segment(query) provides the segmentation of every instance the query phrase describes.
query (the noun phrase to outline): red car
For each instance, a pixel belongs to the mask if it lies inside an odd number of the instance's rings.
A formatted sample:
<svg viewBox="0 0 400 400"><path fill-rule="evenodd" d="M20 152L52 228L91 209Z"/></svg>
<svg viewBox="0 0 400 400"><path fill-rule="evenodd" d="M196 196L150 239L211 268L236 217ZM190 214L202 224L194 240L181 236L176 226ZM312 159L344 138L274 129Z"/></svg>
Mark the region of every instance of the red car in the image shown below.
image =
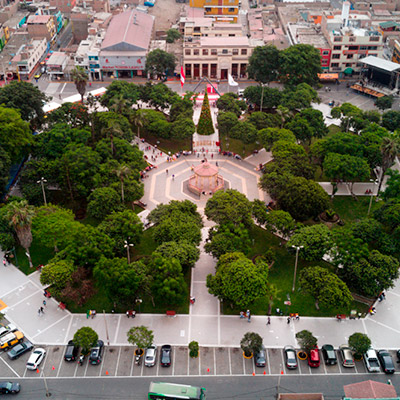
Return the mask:
<svg viewBox="0 0 400 400"><path fill-rule="evenodd" d="M317 348L311 350L308 359L308 365L313 368L316 368L320 366L320 356L318 347L315 347Z"/></svg>

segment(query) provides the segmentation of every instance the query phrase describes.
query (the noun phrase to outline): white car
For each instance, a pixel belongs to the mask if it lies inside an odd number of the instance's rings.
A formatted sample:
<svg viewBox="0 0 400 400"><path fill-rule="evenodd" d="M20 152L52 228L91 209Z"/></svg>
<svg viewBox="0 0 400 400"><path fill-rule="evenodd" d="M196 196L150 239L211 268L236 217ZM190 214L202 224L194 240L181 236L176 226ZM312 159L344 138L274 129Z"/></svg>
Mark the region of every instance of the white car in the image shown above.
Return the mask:
<svg viewBox="0 0 400 400"><path fill-rule="evenodd" d="M153 346L148 347L145 352L145 366L148 367L152 367L156 364L157 347L153 345Z"/></svg>
<svg viewBox="0 0 400 400"><path fill-rule="evenodd" d="M36 348L31 354L26 365L27 369L32 370L36 370L44 358L46 353L45 349L41 348Z"/></svg>
<svg viewBox="0 0 400 400"><path fill-rule="evenodd" d="M370 348L364 355L364 360L366 367L369 372L380 372L380 367L376 351L375 350Z"/></svg>

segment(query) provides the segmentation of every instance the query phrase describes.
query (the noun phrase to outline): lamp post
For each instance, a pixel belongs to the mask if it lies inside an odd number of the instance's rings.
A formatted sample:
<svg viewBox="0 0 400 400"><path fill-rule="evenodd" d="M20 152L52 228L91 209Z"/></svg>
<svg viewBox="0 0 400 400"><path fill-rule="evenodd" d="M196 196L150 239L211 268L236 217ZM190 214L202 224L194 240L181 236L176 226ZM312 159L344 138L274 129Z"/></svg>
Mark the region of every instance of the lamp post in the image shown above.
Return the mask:
<svg viewBox="0 0 400 400"><path fill-rule="evenodd" d="M47 207L47 201L45 193L44 184L45 183L47 183L47 180L42 177L41 179L36 182L39 184L41 184L43 196L44 202L44 203Z"/></svg>
<svg viewBox="0 0 400 400"><path fill-rule="evenodd" d="M291 246L291 247L296 249L296 255L295 264L294 277L293 281L292 292L296 291L295 290L296 276L297 272L298 258L298 254L300 249L304 248L304 246Z"/></svg>
<svg viewBox="0 0 400 400"><path fill-rule="evenodd" d="M134 245L134 244L129 243L129 238L130 240L129 236L127 241L126 239L124 242L125 243L124 246L127 250L127 256L128 264L130 264L130 248L135 246Z"/></svg>
<svg viewBox="0 0 400 400"><path fill-rule="evenodd" d="M138 304L139 304L139 313L141 313L141 307L142 299L138 298L134 301Z"/></svg>
<svg viewBox="0 0 400 400"><path fill-rule="evenodd" d="M373 184L370 200L368 209L367 216L371 215L370 214L372 204L372 200L374 196L375 186L376 185L378 184L378 180L375 180L375 181L371 179L370 181L374 183Z"/></svg>
<svg viewBox="0 0 400 400"><path fill-rule="evenodd" d="M262 113L263 103L264 89L264 85L265 84L261 83L262 89L260 103L260 110Z"/></svg>

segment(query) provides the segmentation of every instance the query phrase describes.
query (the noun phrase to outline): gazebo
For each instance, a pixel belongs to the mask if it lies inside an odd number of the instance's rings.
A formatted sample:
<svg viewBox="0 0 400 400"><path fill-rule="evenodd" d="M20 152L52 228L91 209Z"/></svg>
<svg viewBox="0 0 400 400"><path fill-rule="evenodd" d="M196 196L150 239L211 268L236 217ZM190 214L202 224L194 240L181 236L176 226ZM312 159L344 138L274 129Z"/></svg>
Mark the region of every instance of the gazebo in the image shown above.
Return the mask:
<svg viewBox="0 0 400 400"><path fill-rule="evenodd" d="M200 196L203 192L208 193L210 192L213 193L224 188L224 180L222 176L218 175L218 167L214 166L207 162L204 162L194 168L194 174L189 179L188 187L191 192Z"/></svg>

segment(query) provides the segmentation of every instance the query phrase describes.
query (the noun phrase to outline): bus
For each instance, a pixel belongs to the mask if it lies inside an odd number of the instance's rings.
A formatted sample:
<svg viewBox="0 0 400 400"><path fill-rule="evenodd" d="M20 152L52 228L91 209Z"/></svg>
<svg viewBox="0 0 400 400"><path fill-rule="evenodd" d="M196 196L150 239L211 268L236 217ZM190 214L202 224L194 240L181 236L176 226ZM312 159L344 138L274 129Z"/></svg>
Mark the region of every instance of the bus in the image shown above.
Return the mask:
<svg viewBox="0 0 400 400"><path fill-rule="evenodd" d="M187 385L171 383L151 382L149 387L148 400L160 400L164 399L177 400L183 399L190 400L205 400L206 397L205 392L205 388L203 388Z"/></svg>

